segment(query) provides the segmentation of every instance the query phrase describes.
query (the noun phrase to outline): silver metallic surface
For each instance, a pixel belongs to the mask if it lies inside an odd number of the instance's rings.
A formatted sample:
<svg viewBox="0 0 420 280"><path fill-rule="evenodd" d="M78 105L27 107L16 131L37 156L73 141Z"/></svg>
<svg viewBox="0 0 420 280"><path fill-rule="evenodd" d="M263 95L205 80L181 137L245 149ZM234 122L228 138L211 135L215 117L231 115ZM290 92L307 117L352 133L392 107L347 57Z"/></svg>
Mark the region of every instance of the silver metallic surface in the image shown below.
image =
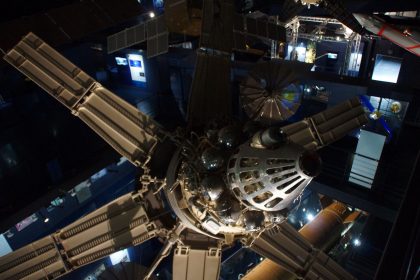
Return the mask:
<svg viewBox="0 0 420 280"><path fill-rule="evenodd" d="M276 149L260 149L251 147L249 142L240 146L239 151L230 158L227 172L229 181L230 187L238 198L259 210L268 211L277 211L286 208L303 190L311 180L312 178L304 173L299 166L299 159L306 149L292 143L283 145Z"/></svg>
<svg viewBox="0 0 420 280"><path fill-rule="evenodd" d="M197 226L197 222L188 210L182 209L178 203L181 203L183 198L180 185L171 191L165 190L164 192L171 208L175 214L185 226L197 232L214 238L218 238L218 237L206 231L201 229ZM166 177L168 186L173 186L177 180L181 158L181 149L178 149L173 156L168 169Z"/></svg>
<svg viewBox="0 0 420 280"><path fill-rule="evenodd" d="M287 217L288 212L286 211L272 211L270 212L265 212L265 215L267 219L268 219L270 223L278 224L284 221Z"/></svg>

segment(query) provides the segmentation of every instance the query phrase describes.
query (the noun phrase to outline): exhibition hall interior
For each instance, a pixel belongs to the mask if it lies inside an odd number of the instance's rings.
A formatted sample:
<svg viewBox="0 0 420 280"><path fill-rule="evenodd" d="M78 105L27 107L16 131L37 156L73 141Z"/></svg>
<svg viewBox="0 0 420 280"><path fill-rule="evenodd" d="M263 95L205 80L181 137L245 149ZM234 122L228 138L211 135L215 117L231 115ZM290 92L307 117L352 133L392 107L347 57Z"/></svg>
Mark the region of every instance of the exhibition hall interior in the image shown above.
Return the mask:
<svg viewBox="0 0 420 280"><path fill-rule="evenodd" d="M420 180L420 3L416 1L362 0L16 0L0 5L0 279L83 279L237 280L241 279L406 280L420 279L420 206L418 199Z"/></svg>

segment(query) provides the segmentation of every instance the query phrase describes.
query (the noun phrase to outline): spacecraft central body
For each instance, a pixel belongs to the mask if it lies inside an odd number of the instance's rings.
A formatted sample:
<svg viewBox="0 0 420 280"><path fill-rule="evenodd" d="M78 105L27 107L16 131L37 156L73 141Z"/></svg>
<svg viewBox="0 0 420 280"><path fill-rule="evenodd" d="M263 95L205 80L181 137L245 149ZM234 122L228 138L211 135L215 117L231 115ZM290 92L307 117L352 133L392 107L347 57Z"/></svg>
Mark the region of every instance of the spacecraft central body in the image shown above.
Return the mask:
<svg viewBox="0 0 420 280"><path fill-rule="evenodd" d="M169 168L170 173L167 177L168 185L174 185L179 187L171 188L166 193L172 208L177 210L178 216L185 225L218 239L227 239L231 241L236 237L242 237L248 233L261 231L283 221L287 215L287 208L299 195L310 181L313 176L308 175L304 161L307 151L295 143L290 143L280 129L275 127L256 133L251 140L245 138L239 127L229 126L220 130L214 142L207 138L201 140L196 150L192 154L178 152L173 161L174 166ZM277 135L269 135L274 131L278 131ZM320 165L320 160L312 163Z"/></svg>

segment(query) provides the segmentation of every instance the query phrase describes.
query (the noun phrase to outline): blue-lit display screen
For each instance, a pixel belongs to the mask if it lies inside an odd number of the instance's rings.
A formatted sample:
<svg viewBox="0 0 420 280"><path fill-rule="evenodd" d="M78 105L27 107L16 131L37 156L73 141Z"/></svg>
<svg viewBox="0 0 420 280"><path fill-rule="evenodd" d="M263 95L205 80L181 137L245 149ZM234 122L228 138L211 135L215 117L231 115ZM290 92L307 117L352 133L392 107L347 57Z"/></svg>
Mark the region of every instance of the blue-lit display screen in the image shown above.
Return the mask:
<svg viewBox="0 0 420 280"><path fill-rule="evenodd" d="M155 9L163 9L164 5L164 1L162 0L153 0L153 5Z"/></svg>
<svg viewBox="0 0 420 280"><path fill-rule="evenodd" d="M119 65L126 66L127 64L127 59L125 58L119 57L115 57L115 58L117 65Z"/></svg>
<svg viewBox="0 0 420 280"><path fill-rule="evenodd" d="M327 52L327 58L330 59L336 60L338 58L338 54L336 53L329 52L328 54Z"/></svg>
<svg viewBox="0 0 420 280"><path fill-rule="evenodd" d="M130 67L142 67L142 64L140 60L134 60L130 59L129 61Z"/></svg>

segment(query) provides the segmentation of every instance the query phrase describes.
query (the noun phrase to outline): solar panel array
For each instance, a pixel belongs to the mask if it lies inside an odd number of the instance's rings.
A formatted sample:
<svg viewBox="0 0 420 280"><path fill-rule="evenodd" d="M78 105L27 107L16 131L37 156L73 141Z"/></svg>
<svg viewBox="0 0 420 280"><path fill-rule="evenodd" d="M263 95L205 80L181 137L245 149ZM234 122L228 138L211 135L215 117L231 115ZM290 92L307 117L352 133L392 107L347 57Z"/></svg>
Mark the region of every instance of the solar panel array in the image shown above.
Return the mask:
<svg viewBox="0 0 420 280"><path fill-rule="evenodd" d="M254 18L244 15L239 14L235 14L234 19L234 45L236 49L245 49L247 41L250 39L253 40L257 39L264 40L270 39L272 40L284 42L286 41L286 29L282 25L278 25L276 22L272 22L266 19L258 19Z"/></svg>
<svg viewBox="0 0 420 280"><path fill-rule="evenodd" d="M159 16L148 21L134 26L121 31L115 34L108 36L107 40L108 50L108 55L122 49L124 49L143 42L147 40L147 56L148 58L156 56L168 52L168 37L169 33L165 23L165 20L163 16Z"/></svg>
<svg viewBox="0 0 420 280"><path fill-rule="evenodd" d="M150 20L146 23L147 37L147 57L150 58L168 52L168 37L169 33L163 16L159 16L152 20Z"/></svg>
<svg viewBox="0 0 420 280"><path fill-rule="evenodd" d="M231 0L222 0L218 1L206 0L203 3L203 12L201 33L200 42L200 47L226 52L228 53L232 51L233 43L233 22L234 6Z"/></svg>
<svg viewBox="0 0 420 280"><path fill-rule="evenodd" d="M168 40L169 32L167 28L164 16L161 15L150 20L119 32L108 37L108 53L110 54L122 49L147 41L147 57L150 58L168 52ZM272 40L286 42L286 28L266 19L259 19L239 14L235 14L233 20L233 32L234 48L239 49L246 49L246 45L248 41L263 40ZM227 42L223 42L214 38L208 42L210 48L217 44L228 45ZM206 42L206 33L204 29L202 36L201 43ZM220 30L221 36L225 33ZM203 29L207 25L203 24ZM224 49L219 47L216 49Z"/></svg>
<svg viewBox="0 0 420 280"><path fill-rule="evenodd" d="M126 29L115 34L108 36L107 41L108 51L108 55L122 49L138 44L146 40L145 31L145 22L140 24Z"/></svg>

